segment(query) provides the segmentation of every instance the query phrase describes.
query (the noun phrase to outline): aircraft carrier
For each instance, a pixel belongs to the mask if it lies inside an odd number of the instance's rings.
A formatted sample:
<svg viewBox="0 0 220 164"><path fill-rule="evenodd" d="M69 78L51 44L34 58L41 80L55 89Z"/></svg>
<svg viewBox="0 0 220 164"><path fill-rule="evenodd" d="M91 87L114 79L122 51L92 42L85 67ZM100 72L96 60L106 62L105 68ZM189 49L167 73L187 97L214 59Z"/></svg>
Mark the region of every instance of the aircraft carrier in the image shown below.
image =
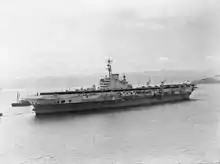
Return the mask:
<svg viewBox="0 0 220 164"><path fill-rule="evenodd" d="M151 86L149 80L145 86L138 87L134 87L130 84L128 82L124 74L121 80L118 74L113 74L112 71L111 60L108 60L107 65L108 73L105 77L100 79L98 87L94 86L90 88L82 89L78 89L73 91L53 92L44 92L40 93L33 98L28 100L33 107L33 110L37 115L44 114L80 111L91 110L98 110L113 109L121 108L139 106L170 102L174 102L178 101L189 100L192 93L196 88L196 85L186 82L179 84L165 84L165 81L162 81L160 85L155 86Z"/></svg>

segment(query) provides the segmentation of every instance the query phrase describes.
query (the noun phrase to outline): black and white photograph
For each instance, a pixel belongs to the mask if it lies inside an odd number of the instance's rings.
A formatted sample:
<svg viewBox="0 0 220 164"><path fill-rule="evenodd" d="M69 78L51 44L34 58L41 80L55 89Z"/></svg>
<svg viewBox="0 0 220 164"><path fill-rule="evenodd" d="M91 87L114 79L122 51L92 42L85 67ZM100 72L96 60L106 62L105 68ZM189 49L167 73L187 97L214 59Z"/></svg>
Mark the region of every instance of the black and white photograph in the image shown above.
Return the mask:
<svg viewBox="0 0 220 164"><path fill-rule="evenodd" d="M0 0L0 164L220 164L220 0L36 0Z"/></svg>

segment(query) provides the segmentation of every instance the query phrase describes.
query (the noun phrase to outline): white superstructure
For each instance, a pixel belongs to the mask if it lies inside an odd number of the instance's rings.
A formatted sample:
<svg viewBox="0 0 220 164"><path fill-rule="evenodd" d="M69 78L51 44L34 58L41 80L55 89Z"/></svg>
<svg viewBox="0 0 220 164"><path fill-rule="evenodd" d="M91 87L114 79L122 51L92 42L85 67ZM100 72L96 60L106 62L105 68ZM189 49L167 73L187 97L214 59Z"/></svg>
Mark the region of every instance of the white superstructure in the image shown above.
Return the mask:
<svg viewBox="0 0 220 164"><path fill-rule="evenodd" d="M120 80L119 75L120 74L112 74L111 62L112 62L109 58L108 62L107 67L109 73L109 77L105 76L105 78L100 79L99 84L101 90L110 89L128 89L132 88L132 86L130 83L129 85L127 79L126 81L126 77L124 74L123 79Z"/></svg>

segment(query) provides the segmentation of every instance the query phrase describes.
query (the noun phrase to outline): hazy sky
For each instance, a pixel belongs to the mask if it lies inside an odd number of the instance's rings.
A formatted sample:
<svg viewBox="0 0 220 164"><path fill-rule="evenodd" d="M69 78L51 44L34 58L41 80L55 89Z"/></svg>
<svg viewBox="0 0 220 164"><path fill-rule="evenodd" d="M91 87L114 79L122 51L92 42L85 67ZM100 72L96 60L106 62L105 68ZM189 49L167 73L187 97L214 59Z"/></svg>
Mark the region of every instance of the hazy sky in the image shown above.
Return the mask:
<svg viewBox="0 0 220 164"><path fill-rule="evenodd" d="M105 67L106 58L111 57L114 61L114 70L119 72L142 71L154 69L192 69L196 70L205 69L220 70L220 3L216 0L39 0L35 1L27 0L0 0L0 78L11 77L48 76L103 72Z"/></svg>

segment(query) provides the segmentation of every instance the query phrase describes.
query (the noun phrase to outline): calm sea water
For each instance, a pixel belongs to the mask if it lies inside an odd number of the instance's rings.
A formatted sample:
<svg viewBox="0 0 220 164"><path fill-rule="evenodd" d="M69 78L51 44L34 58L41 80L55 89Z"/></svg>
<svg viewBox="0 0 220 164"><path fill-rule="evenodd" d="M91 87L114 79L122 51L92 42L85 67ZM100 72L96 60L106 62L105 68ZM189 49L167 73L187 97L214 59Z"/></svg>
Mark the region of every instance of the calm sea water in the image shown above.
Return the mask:
<svg viewBox="0 0 220 164"><path fill-rule="evenodd" d="M3 91L0 95L0 112L4 112L4 116L0 118L0 163L8 164L144 164L179 164L194 164L202 162L206 163L219 161L220 157L220 85L205 85L201 87L192 94L193 101L147 107L139 107L124 111L109 111L104 113L74 114L37 118L29 107L21 108L11 108L10 103L17 97L14 91Z"/></svg>

